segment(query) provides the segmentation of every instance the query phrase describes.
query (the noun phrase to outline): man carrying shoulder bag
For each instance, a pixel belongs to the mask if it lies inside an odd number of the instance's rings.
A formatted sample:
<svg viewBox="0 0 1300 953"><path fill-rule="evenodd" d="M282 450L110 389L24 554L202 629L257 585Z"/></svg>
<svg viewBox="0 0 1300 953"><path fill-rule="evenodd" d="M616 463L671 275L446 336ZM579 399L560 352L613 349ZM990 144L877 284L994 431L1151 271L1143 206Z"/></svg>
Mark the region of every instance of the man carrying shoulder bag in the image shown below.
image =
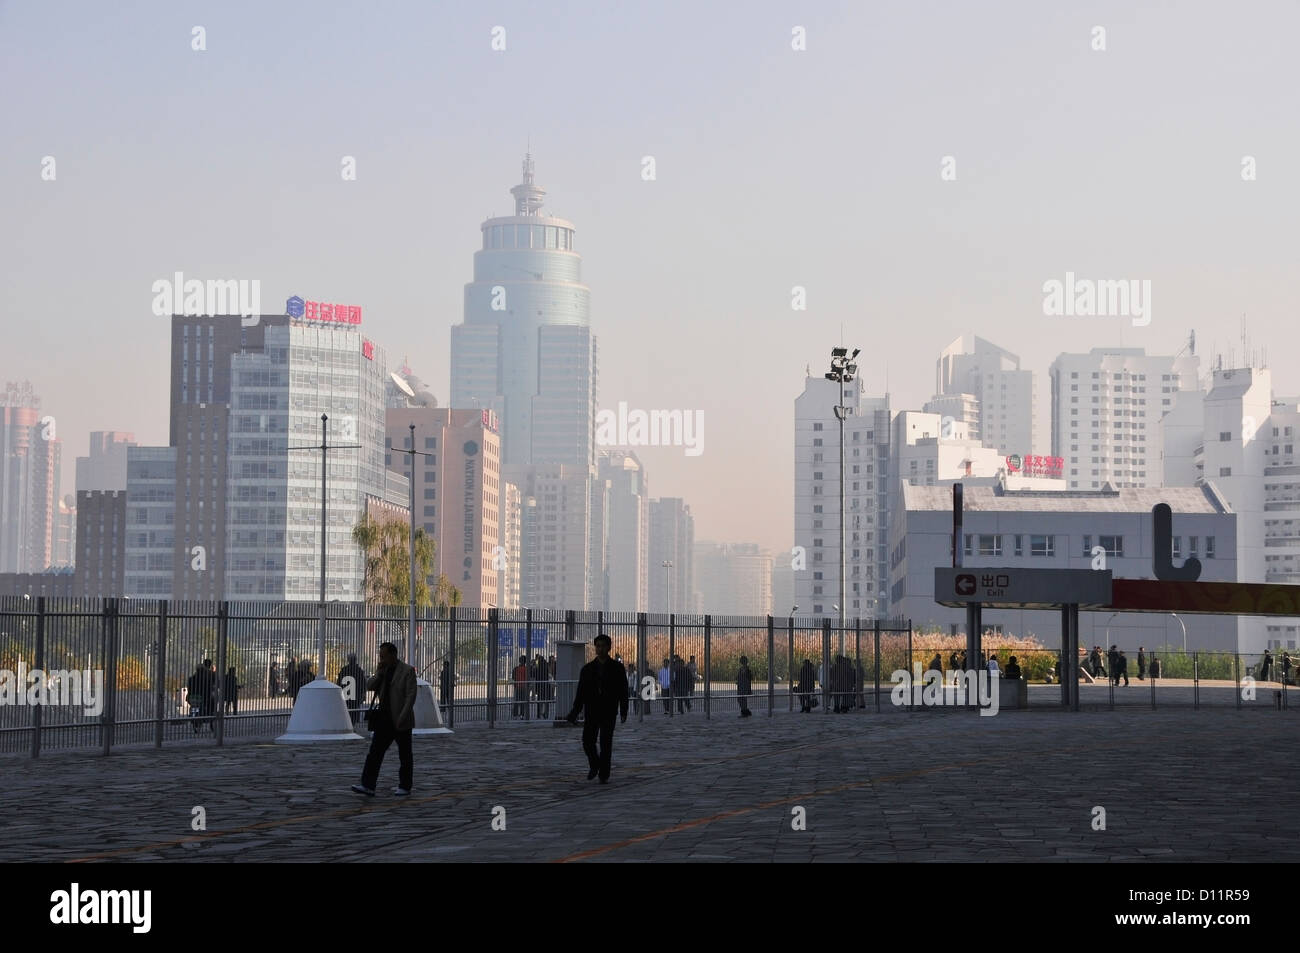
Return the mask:
<svg viewBox="0 0 1300 953"><path fill-rule="evenodd" d="M414 668L398 659L396 647L391 641L380 645L380 661L375 675L367 681L367 692L377 692L378 700L366 714L367 725L373 733L372 743L365 762L361 783L351 787L353 792L373 797L380 769L386 752L393 741L397 742L399 754L399 783L392 793L402 797L410 794L413 782L412 734L414 726L414 709L417 691L416 674Z"/></svg>

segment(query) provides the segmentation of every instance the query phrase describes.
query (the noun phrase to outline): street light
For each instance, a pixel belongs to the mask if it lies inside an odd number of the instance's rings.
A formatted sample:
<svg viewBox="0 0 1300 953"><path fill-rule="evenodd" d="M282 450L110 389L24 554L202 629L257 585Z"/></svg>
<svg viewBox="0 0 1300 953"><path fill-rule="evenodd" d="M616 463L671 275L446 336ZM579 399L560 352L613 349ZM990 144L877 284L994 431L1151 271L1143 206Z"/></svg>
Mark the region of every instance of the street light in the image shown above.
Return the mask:
<svg viewBox="0 0 1300 953"><path fill-rule="evenodd" d="M853 409L843 404L844 396L844 385L852 381L858 369L857 365L852 362L860 352L856 347L850 356L845 347L834 347L831 353L831 370L824 377L837 383L836 402L833 409L839 424L839 533L840 573L839 584L841 605L847 605L845 541L845 475L844 452L844 419ZM837 607L839 614L839 654L843 654L845 618L843 609Z"/></svg>
<svg viewBox="0 0 1300 953"><path fill-rule="evenodd" d="M1178 621L1182 629L1183 641L1183 653L1185 657L1187 652L1186 635L1186 630L1185 625L1179 617L1177 613L1172 612L1169 614Z"/></svg>
<svg viewBox="0 0 1300 953"><path fill-rule="evenodd" d="M662 561L662 567L666 570L665 574L666 578L666 611L671 613L671 571L673 567L673 562L669 560Z"/></svg>

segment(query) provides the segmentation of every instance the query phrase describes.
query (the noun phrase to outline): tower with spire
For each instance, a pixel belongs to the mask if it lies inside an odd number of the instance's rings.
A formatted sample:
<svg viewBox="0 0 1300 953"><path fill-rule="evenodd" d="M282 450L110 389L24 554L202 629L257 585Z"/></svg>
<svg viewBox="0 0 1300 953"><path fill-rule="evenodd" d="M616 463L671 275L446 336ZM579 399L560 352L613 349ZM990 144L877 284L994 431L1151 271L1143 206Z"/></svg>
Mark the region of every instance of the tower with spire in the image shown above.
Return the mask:
<svg viewBox="0 0 1300 953"><path fill-rule="evenodd" d="M556 520L568 526L546 525L551 541L532 556L509 553L507 559L523 558L522 597L532 606L586 607L590 601L588 534L590 530L590 496L596 460L595 425L597 374L596 340L589 323L589 290L583 282L573 223L547 214L543 207L547 191L536 183L534 158L529 150L522 161L522 181L510 189L515 201L514 215L490 218L482 223L480 246L474 255L473 279L465 285L463 322L451 328L451 407L493 409L501 425L502 480L517 487L523 500L534 495L538 519L551 499L568 500L563 509L556 503Z"/></svg>

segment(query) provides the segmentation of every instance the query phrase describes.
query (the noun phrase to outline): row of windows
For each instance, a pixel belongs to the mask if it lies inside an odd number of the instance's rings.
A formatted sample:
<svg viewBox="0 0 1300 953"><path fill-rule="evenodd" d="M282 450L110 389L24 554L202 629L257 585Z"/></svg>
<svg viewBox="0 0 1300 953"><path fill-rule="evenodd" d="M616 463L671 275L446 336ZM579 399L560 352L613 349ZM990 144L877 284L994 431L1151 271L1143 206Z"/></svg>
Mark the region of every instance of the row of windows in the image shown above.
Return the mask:
<svg viewBox="0 0 1300 953"><path fill-rule="evenodd" d="M1027 547L1028 555L1050 557L1056 554L1056 536L1048 534L1015 534L1010 537L1014 556L1023 556ZM1004 555L1004 534L964 534L964 553L968 556L974 555L999 557ZM1097 535L1097 543L1108 557L1123 557L1123 535ZM1092 557L1094 545L1092 535L1082 535L1081 556ZM1215 537L1207 535L1204 539L1206 558L1215 558ZM1188 536L1189 556L1197 556L1200 537ZM1180 558L1182 537L1174 537L1174 555Z"/></svg>
<svg viewBox="0 0 1300 953"><path fill-rule="evenodd" d="M484 249L496 250L527 249L574 250L574 231L565 227L515 224L516 225L495 225L484 228Z"/></svg>

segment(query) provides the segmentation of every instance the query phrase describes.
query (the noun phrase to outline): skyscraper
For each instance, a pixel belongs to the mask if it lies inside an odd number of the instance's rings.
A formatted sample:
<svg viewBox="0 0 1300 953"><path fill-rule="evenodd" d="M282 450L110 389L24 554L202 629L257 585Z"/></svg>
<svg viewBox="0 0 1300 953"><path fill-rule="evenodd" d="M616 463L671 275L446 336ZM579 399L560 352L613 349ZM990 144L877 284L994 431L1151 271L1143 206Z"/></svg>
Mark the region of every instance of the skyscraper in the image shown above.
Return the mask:
<svg viewBox="0 0 1300 953"><path fill-rule="evenodd" d="M265 346L260 352L243 351L231 357L225 590L229 599L317 600L320 587L321 453L287 448L320 444L323 414L328 415L328 443L360 447L330 451L328 458L328 537L326 598L350 601L362 598L364 559L350 534L364 511L367 495L406 505L407 486L395 493L384 467L386 358L382 350L353 329L297 321L266 329Z"/></svg>
<svg viewBox="0 0 1300 953"><path fill-rule="evenodd" d="M596 341L589 324L589 291L581 280L581 260L575 249L573 223L542 212L545 190L536 184L532 156L524 157L522 182L513 188L515 215L487 219L481 226L481 245L474 257L473 281L465 286L464 321L451 329L451 407L494 410L501 426L502 479L520 488L520 553L506 552L506 560L520 563L520 599L528 606L562 608L599 607L592 555L601 544L604 521L591 511L597 500L595 474Z"/></svg>
<svg viewBox="0 0 1300 953"><path fill-rule="evenodd" d="M474 278L465 288L464 323L453 327L451 347L451 407L494 409L502 423L503 464L558 464L590 468L595 462L596 344L589 325L589 290L581 281L581 259L575 250L573 223L541 212L545 190L535 184L532 156L525 156L522 183L511 189L516 205L514 216L489 218L481 226L481 247L474 255Z"/></svg>
<svg viewBox="0 0 1300 953"><path fill-rule="evenodd" d="M0 397L0 572L39 572L50 566L55 556L56 525L58 517L61 448L52 417L40 415L40 400L29 382L10 382Z"/></svg>

